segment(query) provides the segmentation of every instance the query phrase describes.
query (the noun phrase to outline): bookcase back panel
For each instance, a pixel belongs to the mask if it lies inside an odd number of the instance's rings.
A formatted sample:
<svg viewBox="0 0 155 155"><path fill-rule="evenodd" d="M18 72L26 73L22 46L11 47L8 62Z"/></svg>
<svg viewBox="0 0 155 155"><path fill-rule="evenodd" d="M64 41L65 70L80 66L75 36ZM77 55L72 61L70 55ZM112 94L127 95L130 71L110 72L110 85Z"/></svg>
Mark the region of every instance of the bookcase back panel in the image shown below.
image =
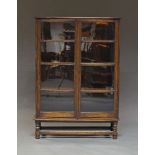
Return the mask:
<svg viewBox="0 0 155 155"><path fill-rule="evenodd" d="M73 22L42 22L41 29L42 27L42 40L57 40L61 39L64 40L62 39L70 40L75 38L75 23Z"/></svg>
<svg viewBox="0 0 155 155"><path fill-rule="evenodd" d="M112 90L114 85L114 67L112 66L81 66L81 85L82 89L84 87L93 89L94 88L101 88L108 89Z"/></svg>
<svg viewBox="0 0 155 155"><path fill-rule="evenodd" d="M74 62L74 56L75 46L74 42L70 42L66 43L68 42L56 41L54 42L50 41L52 42L48 41L50 42L43 42L41 45L41 61L44 62L52 62L50 63L55 62L53 63L60 62Z"/></svg>
<svg viewBox="0 0 155 155"><path fill-rule="evenodd" d="M62 65L56 64L52 64L54 65L42 65L41 68L41 89L44 88L50 88L48 89L53 88L57 89L66 88L73 88L74 86L74 66Z"/></svg>
<svg viewBox="0 0 155 155"><path fill-rule="evenodd" d="M81 62L94 63L99 63L103 62L101 63L110 62L114 62L114 45L113 43L109 43L95 42L82 42L81 45Z"/></svg>
<svg viewBox="0 0 155 155"><path fill-rule="evenodd" d="M97 40L113 40L114 38L115 24L112 22L101 21L98 21L94 22L82 22L81 31L82 32L81 36L83 40L94 40L92 39Z"/></svg>
<svg viewBox="0 0 155 155"><path fill-rule="evenodd" d="M74 111L74 94L72 93L62 93L58 92L52 93L44 91L41 94L41 111L44 112L69 112Z"/></svg>
<svg viewBox="0 0 155 155"><path fill-rule="evenodd" d="M80 106L81 104L80 111L83 112L112 112L114 109L114 97L113 93L81 93L81 102Z"/></svg>

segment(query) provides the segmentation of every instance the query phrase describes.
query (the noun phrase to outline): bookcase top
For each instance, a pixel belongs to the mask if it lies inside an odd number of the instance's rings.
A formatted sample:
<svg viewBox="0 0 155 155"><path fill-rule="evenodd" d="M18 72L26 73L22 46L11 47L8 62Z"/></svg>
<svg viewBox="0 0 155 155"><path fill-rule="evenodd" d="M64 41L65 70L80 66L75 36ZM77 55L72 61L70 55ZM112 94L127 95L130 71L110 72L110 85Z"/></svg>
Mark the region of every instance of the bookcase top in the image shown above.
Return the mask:
<svg viewBox="0 0 155 155"><path fill-rule="evenodd" d="M120 20L120 17L77 17L63 16L47 16L45 17L34 17L37 19L107 19L116 20Z"/></svg>

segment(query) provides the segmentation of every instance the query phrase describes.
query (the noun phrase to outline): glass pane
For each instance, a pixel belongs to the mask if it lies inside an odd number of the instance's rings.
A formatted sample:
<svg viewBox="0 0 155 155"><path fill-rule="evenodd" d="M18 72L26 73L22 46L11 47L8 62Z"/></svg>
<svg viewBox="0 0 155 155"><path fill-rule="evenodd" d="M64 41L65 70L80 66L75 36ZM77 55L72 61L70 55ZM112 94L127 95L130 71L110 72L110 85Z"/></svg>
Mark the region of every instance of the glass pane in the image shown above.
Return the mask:
<svg viewBox="0 0 155 155"><path fill-rule="evenodd" d="M109 89L113 88L114 76L113 71L114 73L114 67L108 66L101 67L100 65L99 67L93 66L82 66L81 69L81 87L94 88L111 88Z"/></svg>
<svg viewBox="0 0 155 155"><path fill-rule="evenodd" d="M41 94L41 111L50 112L55 111L53 112L60 111L74 111L74 95L71 93L51 93L44 91L42 91Z"/></svg>
<svg viewBox="0 0 155 155"><path fill-rule="evenodd" d="M99 43L86 42L82 42L81 45L81 54L82 52L81 61L84 62L94 62L92 63L99 62L114 62L114 46L113 44Z"/></svg>
<svg viewBox="0 0 155 155"><path fill-rule="evenodd" d="M114 97L113 92L111 93L93 93L95 94L91 93L82 93L81 96L81 112L112 112L114 109Z"/></svg>
<svg viewBox="0 0 155 155"><path fill-rule="evenodd" d="M41 65L41 88L58 88L58 89L62 88L66 88L66 87L68 88L73 87L74 73L74 66L61 65L55 64L53 65Z"/></svg>
<svg viewBox="0 0 155 155"><path fill-rule="evenodd" d="M55 22L43 22L42 25L42 40L62 40L60 39L67 40L71 40L75 38L75 26L74 22L66 22L62 23L58 22L59 23Z"/></svg>
<svg viewBox="0 0 155 155"><path fill-rule="evenodd" d="M82 32L81 36L82 41L87 40L94 40L92 39L97 40L114 40L114 32L115 28L114 23L109 22L105 22L106 21L102 22L92 22L82 23Z"/></svg>
<svg viewBox="0 0 155 155"><path fill-rule="evenodd" d="M43 42L41 45L41 61L44 62L74 62L74 42Z"/></svg>

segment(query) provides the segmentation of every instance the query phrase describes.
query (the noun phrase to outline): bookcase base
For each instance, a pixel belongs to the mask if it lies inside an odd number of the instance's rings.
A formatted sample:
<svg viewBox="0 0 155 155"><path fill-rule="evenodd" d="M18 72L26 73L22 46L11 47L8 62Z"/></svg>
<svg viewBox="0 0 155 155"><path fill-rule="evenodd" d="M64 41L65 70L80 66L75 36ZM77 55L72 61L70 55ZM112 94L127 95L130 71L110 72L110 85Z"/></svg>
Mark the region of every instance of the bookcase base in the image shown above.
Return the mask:
<svg viewBox="0 0 155 155"><path fill-rule="evenodd" d="M87 137L91 136L96 137L112 137L113 139L117 139L117 134L118 136L117 129L117 123L119 122L107 122L110 123L110 126L45 126L41 125L41 121L36 121L35 136L36 139L38 139L46 137L80 137Z"/></svg>

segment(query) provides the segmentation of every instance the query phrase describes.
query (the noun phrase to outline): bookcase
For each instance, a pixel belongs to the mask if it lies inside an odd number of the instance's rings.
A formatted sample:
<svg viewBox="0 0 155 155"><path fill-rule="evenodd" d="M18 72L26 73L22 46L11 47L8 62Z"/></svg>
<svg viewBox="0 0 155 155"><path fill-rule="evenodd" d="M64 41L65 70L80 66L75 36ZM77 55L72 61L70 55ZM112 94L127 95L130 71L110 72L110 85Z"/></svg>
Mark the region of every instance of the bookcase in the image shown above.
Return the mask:
<svg viewBox="0 0 155 155"><path fill-rule="evenodd" d="M117 130L117 126L119 118L119 36L120 18L112 17L37 17L35 21L36 54L35 57L36 70L35 89L35 138L39 139L40 137L45 136L110 136L116 139L118 134ZM67 123L67 126L55 126L50 124L54 122L60 122ZM100 126L94 126L93 123L100 123ZM73 126L72 123L78 124ZM83 124L79 126L79 122ZM87 123L92 124L88 126Z"/></svg>

